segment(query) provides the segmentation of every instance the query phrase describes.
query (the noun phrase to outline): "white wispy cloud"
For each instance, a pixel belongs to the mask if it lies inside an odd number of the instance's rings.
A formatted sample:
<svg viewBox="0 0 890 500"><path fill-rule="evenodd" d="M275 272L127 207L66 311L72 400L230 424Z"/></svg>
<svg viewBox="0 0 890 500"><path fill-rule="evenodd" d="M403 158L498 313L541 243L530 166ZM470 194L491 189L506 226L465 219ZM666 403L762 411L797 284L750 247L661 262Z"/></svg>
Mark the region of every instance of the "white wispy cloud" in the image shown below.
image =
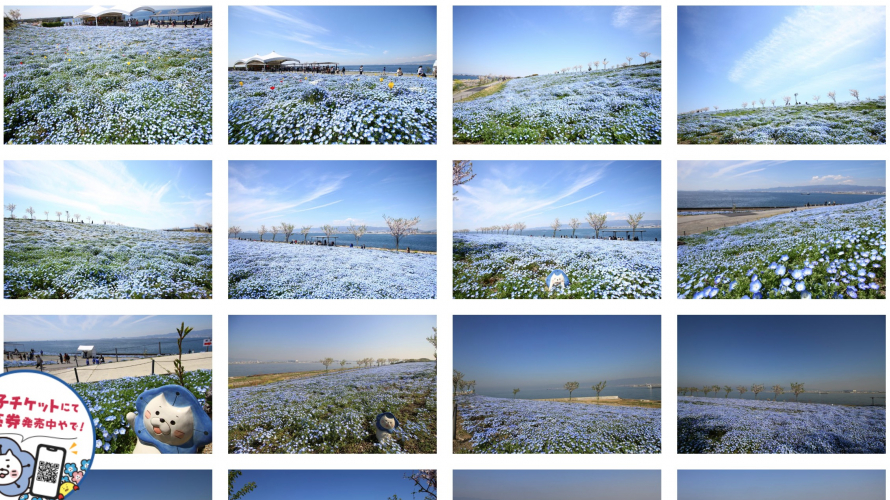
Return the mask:
<svg viewBox="0 0 890 500"><path fill-rule="evenodd" d="M263 6L240 6L239 8L245 9L259 15L259 20L262 22L274 21L280 24L284 24L292 29L296 27L309 32L322 34L330 32L327 28L312 23L308 21L273 7Z"/></svg>
<svg viewBox="0 0 890 500"><path fill-rule="evenodd" d="M788 17L765 38L736 61L728 75L730 81L741 84L745 88L756 89L796 72L809 72L832 68L844 54L862 45L881 39L885 36L885 10L884 6L826 7L800 7L793 15Z"/></svg>
<svg viewBox="0 0 890 500"><path fill-rule="evenodd" d="M612 16L612 25L617 28L627 28L639 34L650 33L660 33L661 29L661 8L658 6L621 6L614 9Z"/></svg>
<svg viewBox="0 0 890 500"><path fill-rule="evenodd" d="M850 177L841 175L825 175L821 176L813 176L810 182L813 183L852 183L852 179Z"/></svg>
<svg viewBox="0 0 890 500"><path fill-rule="evenodd" d="M738 177L739 177L766 170L765 168L761 168L759 169L755 169L743 172L732 176L733 178Z"/></svg>

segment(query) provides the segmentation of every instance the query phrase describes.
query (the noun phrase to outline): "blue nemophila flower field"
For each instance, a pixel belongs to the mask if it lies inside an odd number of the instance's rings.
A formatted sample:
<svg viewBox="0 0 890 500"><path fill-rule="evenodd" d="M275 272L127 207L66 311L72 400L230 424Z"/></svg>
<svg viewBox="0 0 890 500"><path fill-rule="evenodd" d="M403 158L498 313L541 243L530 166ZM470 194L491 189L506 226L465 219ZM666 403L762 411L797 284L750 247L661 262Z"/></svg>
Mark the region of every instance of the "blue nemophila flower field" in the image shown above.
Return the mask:
<svg viewBox="0 0 890 500"><path fill-rule="evenodd" d="M678 453L687 453L886 453L886 409L879 406L861 406L857 407L822 404L714 398L678 397Z"/></svg>
<svg viewBox="0 0 890 500"><path fill-rule="evenodd" d="M267 243L229 239L229 298L237 299L302 298L324 299L375 298L396 298L429 299L436 297L436 255L415 253L410 254L370 249Z"/></svg>
<svg viewBox="0 0 890 500"><path fill-rule="evenodd" d="M436 377L435 364L430 362L411 362L368 368L359 368L256 386L229 390L229 453L436 453ZM384 412L392 412L401 423L389 445L377 444L375 421L377 415Z"/></svg>
<svg viewBox="0 0 890 500"><path fill-rule="evenodd" d="M12 144L206 144L211 142L212 132L211 65L212 29L166 29L94 27L69 27L47 28L21 26L4 32L4 142Z"/></svg>
<svg viewBox="0 0 890 500"><path fill-rule="evenodd" d="M886 103L885 99L871 100L866 99L861 102L852 101L835 104L765 107L750 109L733 109L691 114L678 115L678 143L689 144L886 144Z"/></svg>
<svg viewBox="0 0 890 500"><path fill-rule="evenodd" d="M661 410L652 408L496 398L474 395L456 396L459 413L466 431L471 435L472 453L661 453Z"/></svg>
<svg viewBox="0 0 890 500"><path fill-rule="evenodd" d="M210 298L212 294L212 268L211 235L206 233L148 230L123 226L22 219L4 219L4 298L103 298L134 299L157 298Z"/></svg>
<svg viewBox="0 0 890 500"><path fill-rule="evenodd" d="M495 144L657 144L661 142L661 62L608 70L527 77L508 81L502 90L491 95L453 105L453 132L455 142Z"/></svg>
<svg viewBox="0 0 890 500"><path fill-rule="evenodd" d="M685 245L678 246L678 298L711 298L759 299L764 298L884 298L886 293L886 197L862 203L807 209L681 238Z"/></svg>
<svg viewBox="0 0 890 500"><path fill-rule="evenodd" d="M661 248L658 242L547 238L509 235L463 234L453 236L453 254L454 298L463 299L489 298L526 299L551 298L661 298ZM549 291L544 280L553 269L561 269L569 276L570 286Z"/></svg>
<svg viewBox="0 0 890 500"><path fill-rule="evenodd" d="M77 392L88 406L96 429L96 453L132 453L136 443L135 433L128 426L126 419L127 413L136 411L136 398L146 390L170 384L178 384L178 379L170 375L151 375L139 377L128 377L97 382L73 384L72 388ZM185 386L204 406L206 390L211 387L212 370L199 370L184 373Z"/></svg>
<svg viewBox="0 0 890 500"><path fill-rule="evenodd" d="M329 75L293 73L242 72L229 72L228 84L229 100L229 143L234 144L435 144L437 140L436 79L408 77L381 77L368 75Z"/></svg>

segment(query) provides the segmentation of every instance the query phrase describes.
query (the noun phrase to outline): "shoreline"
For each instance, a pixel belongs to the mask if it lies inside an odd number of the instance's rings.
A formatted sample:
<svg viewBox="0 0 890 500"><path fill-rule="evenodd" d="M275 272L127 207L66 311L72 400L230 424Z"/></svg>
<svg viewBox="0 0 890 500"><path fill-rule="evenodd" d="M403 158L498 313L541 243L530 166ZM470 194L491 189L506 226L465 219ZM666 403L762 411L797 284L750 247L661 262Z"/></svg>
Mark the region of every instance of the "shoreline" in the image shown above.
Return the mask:
<svg viewBox="0 0 890 500"><path fill-rule="evenodd" d="M241 241L253 243L270 243L290 245L294 243L286 243L283 241L277 241L265 240L261 242L256 240L232 238L230 236L227 240ZM366 246L365 250L374 250L403 253L408 253L404 248L400 248L399 250L379 247ZM423 250L412 250L411 253L425 254L432 255L436 255L438 252ZM350 249L350 247L345 245L334 245L333 247L329 246L327 248L341 248ZM308 244L306 245L297 245L300 246L318 246L323 247L326 245L318 245ZM354 246L352 249L362 250L361 248Z"/></svg>
<svg viewBox="0 0 890 500"><path fill-rule="evenodd" d="M677 234L678 238L691 235L703 233L712 230L735 226L788 213L797 210L807 210L821 207L810 206L812 207L790 207L757 211L748 210L743 212L732 213L682 216L678 212L678 219Z"/></svg>
<svg viewBox="0 0 890 500"><path fill-rule="evenodd" d="M704 400L717 399L728 399L738 401L756 401L780 403L803 404L817 405L836 406L851 407L855 408L864 407L886 408L886 405L858 404L831 403L807 401L776 401L773 399L756 399L734 398L699 398L692 396L678 396L678 398L685 398L689 399L696 398L696 402L700 399Z"/></svg>

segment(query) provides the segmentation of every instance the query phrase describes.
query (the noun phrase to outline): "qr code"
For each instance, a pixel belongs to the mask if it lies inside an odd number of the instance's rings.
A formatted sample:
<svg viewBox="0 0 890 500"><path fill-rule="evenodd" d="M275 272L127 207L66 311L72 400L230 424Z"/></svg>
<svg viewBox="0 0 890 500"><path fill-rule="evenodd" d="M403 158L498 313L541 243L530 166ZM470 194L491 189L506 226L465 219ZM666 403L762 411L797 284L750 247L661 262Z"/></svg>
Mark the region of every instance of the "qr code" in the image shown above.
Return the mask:
<svg viewBox="0 0 890 500"><path fill-rule="evenodd" d="M44 462L40 462L38 467L36 481L50 483L55 483L58 477L60 468L60 464L55 464Z"/></svg>

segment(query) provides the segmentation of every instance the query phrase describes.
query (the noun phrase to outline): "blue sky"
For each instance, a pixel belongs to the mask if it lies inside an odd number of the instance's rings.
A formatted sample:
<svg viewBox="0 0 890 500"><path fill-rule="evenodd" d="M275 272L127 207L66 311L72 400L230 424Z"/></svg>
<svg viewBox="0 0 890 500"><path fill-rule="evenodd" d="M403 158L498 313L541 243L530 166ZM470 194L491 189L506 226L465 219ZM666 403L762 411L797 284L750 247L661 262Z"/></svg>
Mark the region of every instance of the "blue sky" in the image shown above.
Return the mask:
<svg viewBox="0 0 890 500"><path fill-rule="evenodd" d="M656 6L592 7L540 6L528 7L506 6L454 6L454 74L491 74L513 76L550 73L561 69L582 64L586 71L588 62L608 60L609 66L626 62L625 56L633 56L633 65L644 61L639 52L647 51L652 54L647 60L652 61L661 57L661 10Z"/></svg>
<svg viewBox="0 0 890 500"><path fill-rule="evenodd" d="M678 161L678 191L759 189L778 187L832 185L886 186L886 161L880 161L763 161L730 160L726 161Z"/></svg>
<svg viewBox="0 0 890 500"><path fill-rule="evenodd" d="M90 469L83 479L81 491L74 494L71 498L88 498L92 500L119 500L123 495L129 500L156 500L159 495L157 490L147 485L162 485L163 496L164 500L211 500L212 484L210 470L104 470Z"/></svg>
<svg viewBox="0 0 890 500"><path fill-rule="evenodd" d="M97 4L90 5L61 5L51 6L43 5L39 6L29 5L4 5L3 7L6 13L13 9L18 9L24 19L36 17L51 17L74 16ZM193 6L173 5L148 5L157 10L166 10L176 8L183 12L189 11L193 7L202 7L203 10L207 10L210 6L198 4ZM98 5L109 7L121 4L111 2L107 2ZM139 16L148 12L144 11L135 14Z"/></svg>
<svg viewBox="0 0 890 500"><path fill-rule="evenodd" d="M256 488L245 500L297 498L304 499L315 498L327 500L345 500L366 499L385 500L395 494L403 500L411 500L414 482L403 477L414 471L402 470L243 470L242 475L235 481L235 489L239 490L245 483L256 482ZM419 500L424 497L419 493L416 498Z"/></svg>
<svg viewBox="0 0 890 500"><path fill-rule="evenodd" d="M269 227L284 221L298 226L311 225L316 232L321 225L328 224L344 227L352 222L375 227L385 226L383 215L399 218L420 217L419 229L427 230L436 229L436 161L231 161L229 165L229 226L238 225L246 232L254 232L262 223Z"/></svg>
<svg viewBox="0 0 890 500"><path fill-rule="evenodd" d="M352 360L368 357L398 358L403 359L426 357L432 359L436 351L425 339L433 334L432 328L436 326L436 316L355 316L349 315L327 316L229 316L229 361L250 360L316 360L328 357Z"/></svg>
<svg viewBox="0 0 890 500"><path fill-rule="evenodd" d="M660 161L617 161L613 162L579 161L473 161L474 180L458 187L458 200L454 202L454 227L471 229L497 224L524 222L528 228L546 227L557 217L566 224L572 216L584 221L587 212L608 213L608 220L625 220L628 213L645 212L644 220L661 220L661 181Z"/></svg>
<svg viewBox="0 0 890 500"><path fill-rule="evenodd" d="M565 500L588 500L592 498L599 500L659 500L661 496L660 471L656 470L454 470L454 500L538 500L543 498Z"/></svg>
<svg viewBox="0 0 890 500"><path fill-rule="evenodd" d="M4 161L4 205L11 202L17 205L16 216L23 217L28 206L34 206L36 219L46 219L45 211L50 211L49 220L56 220L56 211L79 213L84 221L88 215L98 224L107 219L127 226L151 229L167 229L175 227L192 227L197 223L212 222L211 161Z"/></svg>
<svg viewBox="0 0 890 500"><path fill-rule="evenodd" d="M507 385L515 387L540 388L561 387L566 381L578 381L583 388L600 381L639 377L659 377L661 373L660 328L660 316L522 316L454 316L454 368L464 373L467 380L477 380L477 393L486 394L486 390L499 389Z"/></svg>
<svg viewBox="0 0 890 500"><path fill-rule="evenodd" d="M102 316L62 315L58 316L38 315L4 315L5 341L25 341L81 339L102 339L124 337L139 337L157 334L173 333L183 322L197 331L212 328L211 316L207 315L133 316Z"/></svg>
<svg viewBox="0 0 890 500"><path fill-rule="evenodd" d="M237 60L274 51L280 54L296 58L303 62L336 62L349 65L370 64L402 64L436 59L436 6L431 6L231 6L229 10L229 67Z"/></svg>
<svg viewBox="0 0 890 500"><path fill-rule="evenodd" d="M831 102L826 93L836 91L837 102L854 100L848 89L858 89L861 97L875 98L886 93L885 10L884 6L726 7L682 7L678 8L678 112L716 106L722 109L741 108L742 103L760 99L775 100L777 106L783 105L782 97L797 94L799 102L814 102L813 95L821 95L821 103Z"/></svg>
<svg viewBox="0 0 890 500"><path fill-rule="evenodd" d="M740 500L763 499L804 500L835 500L839 498L855 498L859 500L884 500L886 487L885 471L881 470L678 470L678 500Z"/></svg>
<svg viewBox="0 0 890 500"><path fill-rule="evenodd" d="M787 388L790 382L805 382L805 389L842 390L884 390L886 370L885 349L885 316L822 316L679 316L678 321L678 385L695 386L704 382L731 386L761 383L768 387L778 383Z"/></svg>

